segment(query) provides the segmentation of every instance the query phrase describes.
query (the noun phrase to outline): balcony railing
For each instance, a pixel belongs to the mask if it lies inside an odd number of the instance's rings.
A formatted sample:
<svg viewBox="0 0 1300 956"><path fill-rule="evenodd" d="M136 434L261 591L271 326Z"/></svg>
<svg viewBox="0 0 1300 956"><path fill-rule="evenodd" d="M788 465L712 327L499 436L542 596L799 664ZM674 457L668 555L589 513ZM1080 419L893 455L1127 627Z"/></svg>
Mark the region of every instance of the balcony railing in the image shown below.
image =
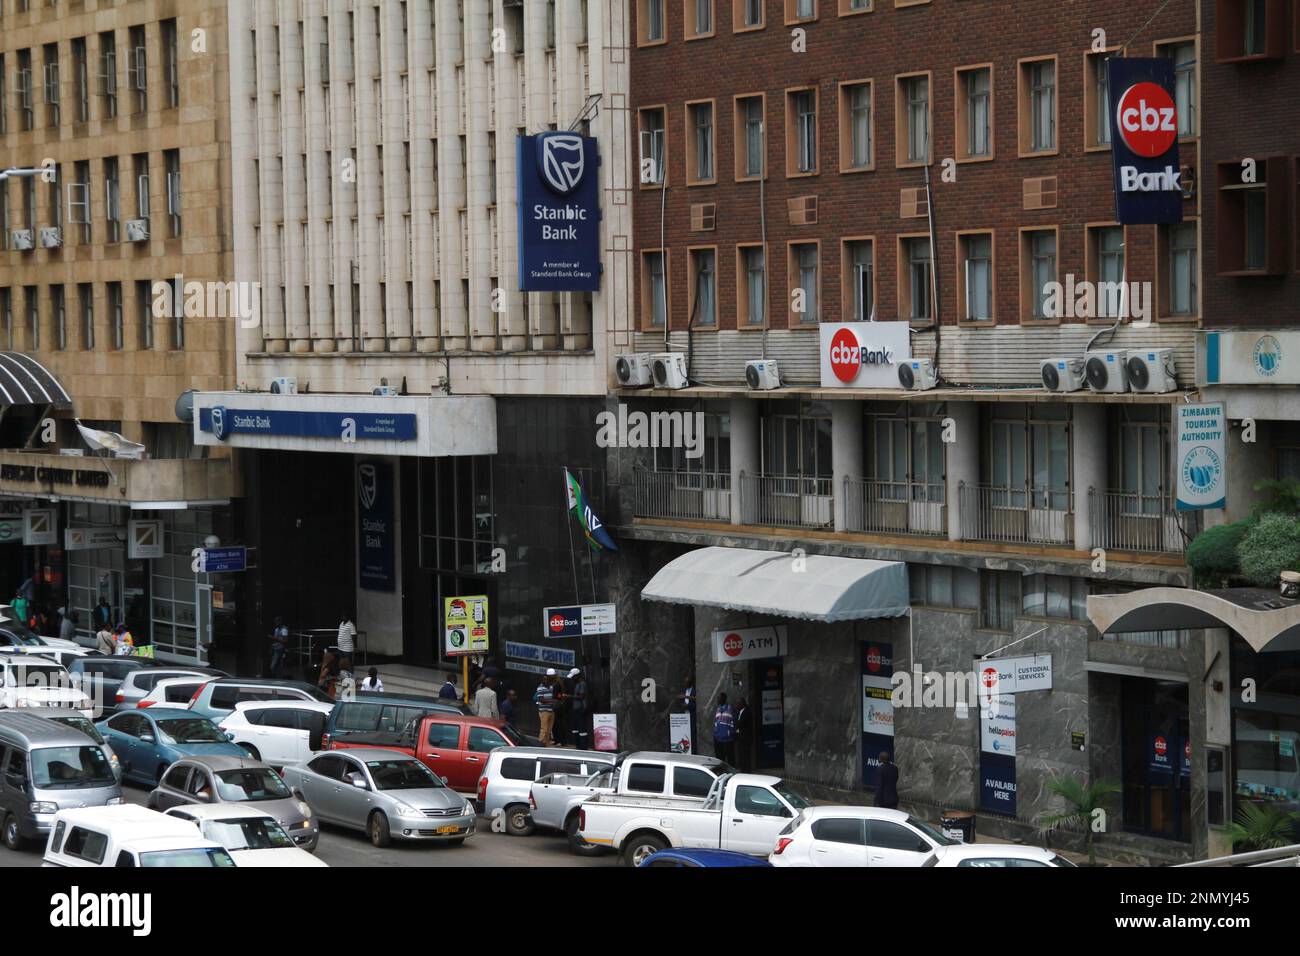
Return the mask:
<svg viewBox="0 0 1300 956"><path fill-rule="evenodd" d="M634 515L639 518L731 521L731 477L729 473L698 471L654 471L638 468L634 473Z"/></svg>
<svg viewBox="0 0 1300 956"><path fill-rule="evenodd" d="M966 540L1028 544L1073 545L1073 494L1065 490L1039 488L1028 485L1012 486L969 485L961 482L958 490L960 506L961 539Z"/></svg>
<svg viewBox="0 0 1300 956"><path fill-rule="evenodd" d="M853 532L947 536L947 509L945 484L937 483L844 478L846 511L845 516L846 529Z"/></svg>
<svg viewBox="0 0 1300 956"><path fill-rule="evenodd" d="M1188 543L1201 529L1201 512L1178 512L1173 501L1167 495L1109 491L1103 493L1090 488L1090 527L1093 547L1124 551L1160 553L1183 553Z"/></svg>
<svg viewBox="0 0 1300 956"><path fill-rule="evenodd" d="M740 479L742 523L751 525L809 528L834 528L832 481L830 477L742 475Z"/></svg>

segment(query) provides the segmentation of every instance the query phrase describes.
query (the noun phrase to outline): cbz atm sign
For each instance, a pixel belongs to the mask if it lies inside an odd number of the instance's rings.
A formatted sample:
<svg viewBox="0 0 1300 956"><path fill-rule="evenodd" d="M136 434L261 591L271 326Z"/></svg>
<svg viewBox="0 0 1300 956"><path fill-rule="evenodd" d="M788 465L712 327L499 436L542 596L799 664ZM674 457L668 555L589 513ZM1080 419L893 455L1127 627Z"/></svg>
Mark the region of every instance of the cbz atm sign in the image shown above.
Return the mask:
<svg viewBox="0 0 1300 956"><path fill-rule="evenodd" d="M517 138L517 161L521 291L597 291L600 284L599 238L600 228L598 177L599 158L595 139L574 133L555 131Z"/></svg>
<svg viewBox="0 0 1300 956"><path fill-rule="evenodd" d="M1167 58L1141 59L1114 57L1108 60L1108 83L1117 219L1120 224L1166 224L1182 222L1183 187L1178 146L1178 119L1174 96L1173 61Z"/></svg>

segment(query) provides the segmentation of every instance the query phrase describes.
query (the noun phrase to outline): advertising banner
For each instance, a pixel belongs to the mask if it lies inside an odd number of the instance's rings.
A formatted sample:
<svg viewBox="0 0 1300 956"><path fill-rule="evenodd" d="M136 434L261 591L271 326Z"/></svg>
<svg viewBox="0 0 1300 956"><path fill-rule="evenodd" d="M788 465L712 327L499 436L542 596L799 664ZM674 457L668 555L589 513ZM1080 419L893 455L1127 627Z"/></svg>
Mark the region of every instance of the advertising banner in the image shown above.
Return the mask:
<svg viewBox="0 0 1300 956"><path fill-rule="evenodd" d="M505 648L506 657L539 665L540 672L544 673L547 668L568 669L576 665L576 652L552 646L506 641ZM507 662L512 667L514 662Z"/></svg>
<svg viewBox="0 0 1300 956"><path fill-rule="evenodd" d="M669 718L669 751L673 753L689 754L693 753L693 742L690 724L690 715L686 713L670 713Z"/></svg>
<svg viewBox="0 0 1300 956"><path fill-rule="evenodd" d="M1226 447L1227 421L1222 403L1174 405L1177 418L1175 476L1177 492L1176 509L1180 511L1222 509L1226 502Z"/></svg>
<svg viewBox="0 0 1300 956"><path fill-rule="evenodd" d="M199 408L199 431L211 433L218 441L237 433L245 434L337 439L344 441L414 441L417 436L417 416L409 413L376 413L234 409L223 406Z"/></svg>
<svg viewBox="0 0 1300 956"><path fill-rule="evenodd" d="M821 323L820 328L820 383L822 388L899 388L898 364L911 359L911 331L909 322L859 322L855 323Z"/></svg>
<svg viewBox="0 0 1300 956"><path fill-rule="evenodd" d="M599 158L596 139L571 132L553 131L530 136L517 136L517 180L519 251L519 288L523 291L597 291L600 286L600 219L598 177Z"/></svg>
<svg viewBox="0 0 1300 956"><path fill-rule="evenodd" d="M1000 694L988 699L988 706L981 708L981 751L1015 757L1016 750L1015 696L1010 694Z"/></svg>
<svg viewBox="0 0 1300 956"><path fill-rule="evenodd" d="M784 767L783 666L778 658L757 665L758 671L756 679L760 695L759 704L760 716L757 737L756 768L761 769Z"/></svg>
<svg viewBox="0 0 1300 956"><path fill-rule="evenodd" d="M395 537L393 469L390 463L381 461L361 461L357 463L358 523L358 582L362 589L374 591L393 592L396 586L395 563Z"/></svg>
<svg viewBox="0 0 1300 956"><path fill-rule="evenodd" d="M1052 689L1052 654L1038 654L1031 656L975 661L975 669L979 676L981 698L1001 694L1012 694L1029 691L1048 690Z"/></svg>
<svg viewBox="0 0 1300 956"><path fill-rule="evenodd" d="M605 752L618 752L617 718L615 714L592 714L593 723L592 746L594 750Z"/></svg>
<svg viewBox="0 0 1300 956"><path fill-rule="evenodd" d="M1014 757L989 753L980 753L980 808L985 811L1011 816L1016 814L1016 790L1015 761Z"/></svg>
<svg viewBox="0 0 1300 956"><path fill-rule="evenodd" d="M1176 224L1182 221L1183 187L1179 157L1178 124L1174 95L1173 59L1112 57L1108 61L1108 98L1117 222L1124 224Z"/></svg>
<svg viewBox="0 0 1300 956"><path fill-rule="evenodd" d="M486 653L489 649L488 610L488 598L482 595L477 596L451 597L445 599L444 620L445 652L449 656L462 656Z"/></svg>
<svg viewBox="0 0 1300 956"><path fill-rule="evenodd" d="M550 638L563 638L613 634L616 630L616 606L612 604L545 607L543 613L543 636Z"/></svg>
<svg viewBox="0 0 1300 956"><path fill-rule="evenodd" d="M868 787L876 787L880 753L884 751L893 752L894 716L892 698L892 645L875 642L862 642L861 647L862 707L862 766L863 784Z"/></svg>
<svg viewBox="0 0 1300 956"><path fill-rule="evenodd" d="M980 807L987 811L1014 816L1016 810L1016 784L1015 763L1016 741L1015 698L1014 694L998 694L981 702L980 725Z"/></svg>
<svg viewBox="0 0 1300 956"><path fill-rule="evenodd" d="M764 627L714 630L712 634L712 658L715 663L726 663L750 659L762 659L785 656L787 652L787 628L784 624Z"/></svg>

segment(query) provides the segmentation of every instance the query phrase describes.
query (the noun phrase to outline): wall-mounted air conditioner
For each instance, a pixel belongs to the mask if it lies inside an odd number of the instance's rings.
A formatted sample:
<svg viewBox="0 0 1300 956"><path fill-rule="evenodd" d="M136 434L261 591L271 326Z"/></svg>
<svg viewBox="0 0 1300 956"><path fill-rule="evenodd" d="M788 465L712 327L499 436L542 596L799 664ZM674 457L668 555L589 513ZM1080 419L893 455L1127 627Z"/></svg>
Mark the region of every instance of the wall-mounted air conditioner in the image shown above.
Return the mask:
<svg viewBox="0 0 1300 956"><path fill-rule="evenodd" d="M1133 391L1145 393L1161 393L1173 391L1177 388L1176 372L1172 348L1157 348L1144 350L1130 350L1127 354L1127 369L1129 385Z"/></svg>
<svg viewBox="0 0 1300 956"><path fill-rule="evenodd" d="M34 247L34 231L29 229L15 230L11 232L11 244L14 249L20 251L31 251Z"/></svg>
<svg viewBox="0 0 1300 956"><path fill-rule="evenodd" d="M296 377L277 377L272 380L270 386L270 390L272 394L297 394L298 390Z"/></svg>
<svg viewBox="0 0 1300 956"><path fill-rule="evenodd" d="M1085 357L1085 374L1088 386L1092 391L1100 393L1122 393L1128 391L1128 372L1126 364L1126 353L1121 350L1088 352Z"/></svg>
<svg viewBox="0 0 1300 956"><path fill-rule="evenodd" d="M906 390L926 390L934 388L938 383L937 372L931 359L915 359L901 362L898 368L898 374L901 387Z"/></svg>
<svg viewBox="0 0 1300 956"><path fill-rule="evenodd" d="M684 353L673 352L653 354L651 358L651 366L654 383L658 388L681 389L688 386L688 378Z"/></svg>
<svg viewBox="0 0 1300 956"><path fill-rule="evenodd" d="M60 248L63 244L63 233L61 227L42 227L40 231L40 243L42 248Z"/></svg>
<svg viewBox="0 0 1300 956"><path fill-rule="evenodd" d="M780 388L780 376L777 361L772 359L750 361L747 365L746 372L746 381L750 390L768 390Z"/></svg>
<svg viewBox="0 0 1300 956"><path fill-rule="evenodd" d="M616 355L615 372L615 377L619 385L625 387L641 387L650 385L652 381L651 357L648 352Z"/></svg>
<svg viewBox="0 0 1300 956"><path fill-rule="evenodd" d="M150 237L149 224L149 220L145 219L133 219L126 221L126 235L127 241L132 243L148 241Z"/></svg>
<svg viewBox="0 0 1300 956"><path fill-rule="evenodd" d="M1050 358L1042 361L1040 371L1043 385L1049 392L1071 392L1080 390L1085 384L1084 360L1080 358Z"/></svg>

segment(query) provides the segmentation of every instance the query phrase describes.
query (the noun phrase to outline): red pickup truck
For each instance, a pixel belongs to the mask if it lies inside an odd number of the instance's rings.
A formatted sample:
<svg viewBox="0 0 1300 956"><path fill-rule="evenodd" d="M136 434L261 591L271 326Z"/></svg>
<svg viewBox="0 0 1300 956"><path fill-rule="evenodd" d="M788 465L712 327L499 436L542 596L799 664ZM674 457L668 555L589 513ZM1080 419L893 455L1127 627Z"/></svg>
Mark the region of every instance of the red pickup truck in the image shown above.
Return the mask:
<svg viewBox="0 0 1300 956"><path fill-rule="evenodd" d="M459 792L474 794L489 751L502 746L526 746L528 741L504 721L468 716L434 713L410 722L399 732L352 733L341 740L331 740L328 750L374 747L396 750L416 757Z"/></svg>

